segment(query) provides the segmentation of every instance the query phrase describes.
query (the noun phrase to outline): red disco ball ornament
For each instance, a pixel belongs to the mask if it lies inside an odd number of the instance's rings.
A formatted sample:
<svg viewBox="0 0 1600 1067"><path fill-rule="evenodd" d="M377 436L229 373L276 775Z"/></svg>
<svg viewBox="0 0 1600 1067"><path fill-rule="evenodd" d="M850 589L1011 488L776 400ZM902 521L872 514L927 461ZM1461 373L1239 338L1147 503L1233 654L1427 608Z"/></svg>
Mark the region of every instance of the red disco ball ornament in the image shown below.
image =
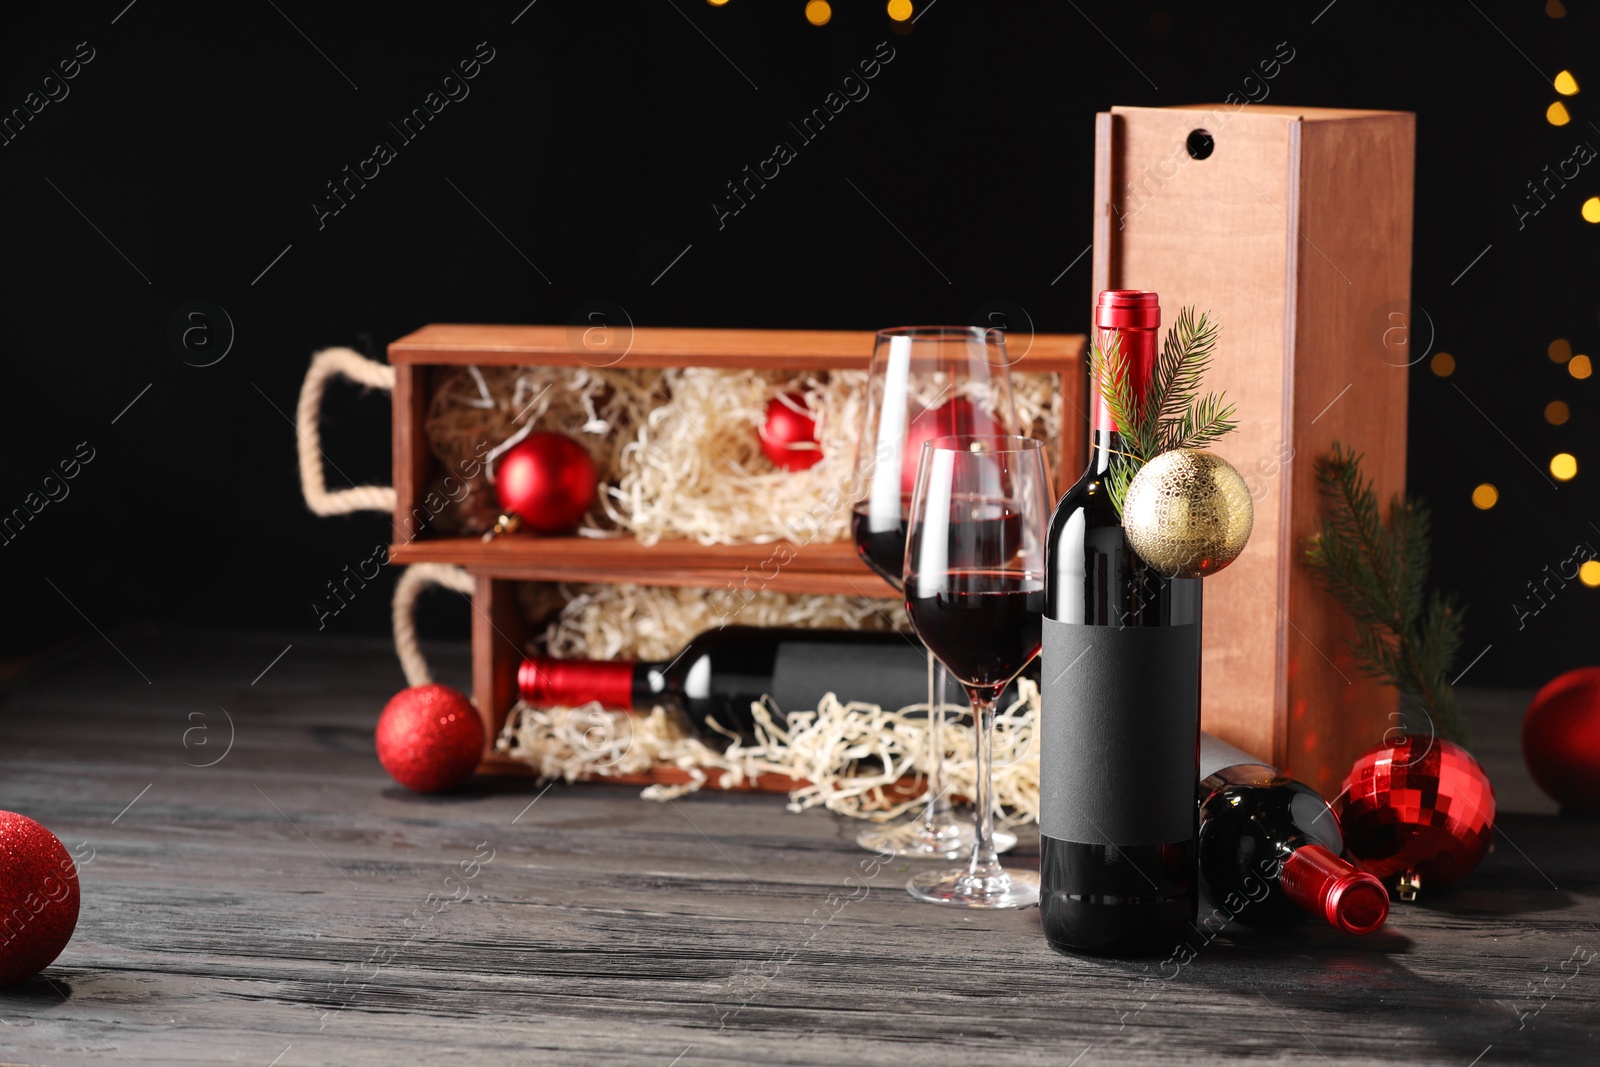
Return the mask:
<svg viewBox="0 0 1600 1067"><path fill-rule="evenodd" d="M396 782L416 792L435 793L455 787L471 775L481 759L485 738L482 722L468 698L459 691L436 683L404 689L390 700L381 713L375 735L378 760Z"/></svg>
<svg viewBox="0 0 1600 1067"><path fill-rule="evenodd" d="M1348 853L1357 864L1397 890L1402 900L1414 900L1425 880L1432 888L1452 885L1475 869L1491 845L1496 806L1492 785L1476 760L1463 747L1442 739L1406 734L1393 741L1378 744L1358 758L1348 774L1337 807Z"/></svg>
<svg viewBox="0 0 1600 1067"><path fill-rule="evenodd" d="M1522 728L1523 755L1530 774L1540 789L1566 809L1582 812L1600 812L1600 667L1587 667L1563 673L1542 688L1529 705Z"/></svg>
<svg viewBox="0 0 1600 1067"><path fill-rule="evenodd" d="M80 909L80 890L75 862L57 837L38 822L19 814L0 810L0 987L18 983L40 972L59 956L74 932Z"/></svg>
<svg viewBox="0 0 1600 1067"><path fill-rule="evenodd" d="M598 489L598 471L592 458L583 446L568 436L552 432L533 433L504 454L496 464L495 491L502 509L515 515L531 530L548 534L564 533L575 527L595 501Z"/></svg>
<svg viewBox="0 0 1600 1067"><path fill-rule="evenodd" d="M979 409L968 399L957 397L933 408L926 408L913 419L908 430L904 466L902 470L902 491L908 497L912 494L923 445L929 440L944 436L963 435L989 436L1002 433L1001 428L988 414Z"/></svg>
<svg viewBox="0 0 1600 1067"><path fill-rule="evenodd" d="M823 455L818 442L816 420L809 414L804 396L796 392L772 398L767 405L764 424L759 432L761 451L775 466L790 471L806 470L821 460Z"/></svg>

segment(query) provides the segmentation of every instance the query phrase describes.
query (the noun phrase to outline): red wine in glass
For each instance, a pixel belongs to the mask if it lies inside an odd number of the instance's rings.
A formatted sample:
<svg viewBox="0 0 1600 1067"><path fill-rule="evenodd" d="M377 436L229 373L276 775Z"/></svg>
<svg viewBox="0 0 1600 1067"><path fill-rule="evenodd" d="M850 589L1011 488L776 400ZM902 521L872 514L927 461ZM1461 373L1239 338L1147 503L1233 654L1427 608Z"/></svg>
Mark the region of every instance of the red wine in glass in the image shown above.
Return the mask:
<svg viewBox="0 0 1600 1067"><path fill-rule="evenodd" d="M881 531L872 531L869 502L863 501L855 505L852 512L852 535L859 557L873 570L897 589L901 588L907 527L906 516L909 511L909 496L902 500L899 520Z"/></svg>
<svg viewBox="0 0 1600 1067"><path fill-rule="evenodd" d="M1003 688L1041 649L1041 622L1045 593L1042 577L1001 570L962 570L948 572L931 596L907 596L907 610L919 637L946 664L955 676L972 686Z"/></svg>

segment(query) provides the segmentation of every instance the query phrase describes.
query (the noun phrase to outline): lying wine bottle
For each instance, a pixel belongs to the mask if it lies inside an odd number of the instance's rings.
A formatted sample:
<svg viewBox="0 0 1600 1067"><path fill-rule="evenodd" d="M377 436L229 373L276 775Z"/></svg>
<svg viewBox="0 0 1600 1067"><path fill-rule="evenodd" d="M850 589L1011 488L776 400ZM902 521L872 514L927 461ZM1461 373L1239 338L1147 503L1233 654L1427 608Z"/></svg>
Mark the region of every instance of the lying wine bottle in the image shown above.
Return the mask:
<svg viewBox="0 0 1600 1067"><path fill-rule="evenodd" d="M1042 656L1042 712L1040 732L1041 921L1049 943L1058 950L1121 955L1167 951L1189 934L1198 909L1196 793L1200 690L1201 579L1167 578L1145 564L1131 549L1104 480L1116 454L1126 450L1104 399L1096 397L1092 456L1086 474L1061 498L1048 534ZM1154 292L1116 290L1101 292L1094 320L1103 349L1117 334L1135 399L1143 400L1155 361L1159 300Z"/></svg>
<svg viewBox="0 0 1600 1067"><path fill-rule="evenodd" d="M1382 927L1388 914L1389 896L1379 879L1339 858L1344 846L1337 817L1318 792L1208 734L1202 734L1200 750L1199 827L1199 868L1202 888L1211 903L1224 906L1243 923L1264 926L1286 925L1310 913L1351 934L1368 934Z"/></svg>
<svg viewBox="0 0 1600 1067"><path fill-rule="evenodd" d="M670 661L648 662L529 658L518 667L520 697L532 705L573 707L593 700L612 708L629 710L659 705L682 711L703 740L725 744L729 738L718 729L750 740L754 734L751 704L767 696L780 712L815 709L825 694L833 691L841 700L870 702L891 710L927 701L927 665L925 650L911 636L891 632L766 628L731 626L698 634Z"/></svg>

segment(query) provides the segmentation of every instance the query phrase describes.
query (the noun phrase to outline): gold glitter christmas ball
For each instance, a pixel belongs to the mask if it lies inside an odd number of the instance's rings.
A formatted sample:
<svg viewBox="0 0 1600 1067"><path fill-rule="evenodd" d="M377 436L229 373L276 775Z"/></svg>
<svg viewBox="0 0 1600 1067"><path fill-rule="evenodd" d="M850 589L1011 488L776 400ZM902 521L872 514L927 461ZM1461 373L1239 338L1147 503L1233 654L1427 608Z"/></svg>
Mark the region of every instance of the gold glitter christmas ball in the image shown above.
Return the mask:
<svg viewBox="0 0 1600 1067"><path fill-rule="evenodd" d="M1124 499L1123 524L1132 548L1145 562L1164 575L1191 578L1215 574L1236 559L1247 543L1253 524L1253 502L1243 478L1229 463L1212 453L1197 449L1174 449L1159 455L1140 470L1129 486Z"/></svg>

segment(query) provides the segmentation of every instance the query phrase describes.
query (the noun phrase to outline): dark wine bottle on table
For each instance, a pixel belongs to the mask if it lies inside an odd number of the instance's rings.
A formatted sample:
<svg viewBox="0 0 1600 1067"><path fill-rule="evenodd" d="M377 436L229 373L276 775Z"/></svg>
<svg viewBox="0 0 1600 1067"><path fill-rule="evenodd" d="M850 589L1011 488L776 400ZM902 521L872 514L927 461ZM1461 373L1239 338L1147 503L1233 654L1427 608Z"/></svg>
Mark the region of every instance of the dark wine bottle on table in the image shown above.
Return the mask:
<svg viewBox="0 0 1600 1067"><path fill-rule="evenodd" d="M594 701L621 710L647 709L659 705L681 711L704 741L726 745L729 733L748 740L753 737L752 703L767 697L780 713L814 709L828 691L843 700L870 702L891 710L927 701L927 665L925 652L912 636L891 632L729 626L699 634L669 661L650 662L533 658L522 661L517 676L521 698L532 705L571 707Z"/></svg>
<svg viewBox="0 0 1600 1067"><path fill-rule="evenodd" d="M1047 540L1040 744L1041 921L1049 944L1061 951L1135 956L1169 951L1191 933L1198 906L1196 790L1200 692L1201 579L1168 578L1144 563L1131 549L1104 480L1123 443L1108 407L1095 388L1092 453L1087 473L1061 498ZM1099 295L1094 325L1103 349L1116 334L1136 399L1143 400L1154 367L1160 314L1157 293L1112 289Z"/></svg>
<svg viewBox="0 0 1600 1067"><path fill-rule="evenodd" d="M1309 913L1348 933L1365 934L1379 929L1388 917L1388 892L1377 878L1340 858L1344 846L1337 817L1317 791L1206 733L1200 745L1199 847L1201 887L1210 903L1249 925L1279 926L1298 921Z"/></svg>

